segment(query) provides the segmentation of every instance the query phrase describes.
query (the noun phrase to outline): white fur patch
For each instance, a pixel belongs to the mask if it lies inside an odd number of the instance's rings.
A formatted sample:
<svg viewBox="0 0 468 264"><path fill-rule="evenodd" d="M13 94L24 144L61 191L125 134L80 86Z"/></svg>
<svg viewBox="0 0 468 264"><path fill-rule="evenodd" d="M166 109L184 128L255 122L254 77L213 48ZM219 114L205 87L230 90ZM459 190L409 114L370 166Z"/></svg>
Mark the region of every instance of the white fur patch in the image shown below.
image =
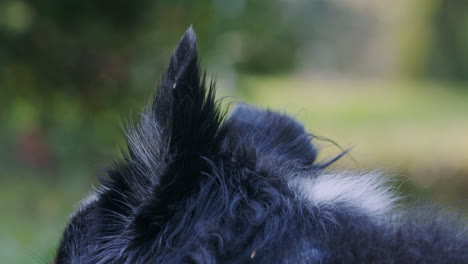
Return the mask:
<svg viewBox="0 0 468 264"><path fill-rule="evenodd" d="M338 203L348 204L353 207L358 208L371 215L380 216L387 213L394 208L394 204L398 199L394 193L386 178L379 173L375 172L364 174L354 174L346 172L335 174L328 174L320 175L316 178L301 178L296 183L299 189L315 206L330 205Z"/></svg>
<svg viewBox="0 0 468 264"><path fill-rule="evenodd" d="M93 190L88 194L88 196L82 199L75 208L74 212L71 213L70 218L72 218L84 210L90 205L95 202L99 200L100 196L100 195L99 191Z"/></svg>
<svg viewBox="0 0 468 264"><path fill-rule="evenodd" d="M92 191L89 195L82 200L81 200L80 204L80 208L85 208L92 203L99 200L99 196L97 192L96 191Z"/></svg>
<svg viewBox="0 0 468 264"><path fill-rule="evenodd" d="M95 190L92 190L88 195L88 196L82 199L78 204L77 210L72 214L72 217L76 215L78 213L84 210L90 205L95 202L99 200L100 196L100 192Z"/></svg>

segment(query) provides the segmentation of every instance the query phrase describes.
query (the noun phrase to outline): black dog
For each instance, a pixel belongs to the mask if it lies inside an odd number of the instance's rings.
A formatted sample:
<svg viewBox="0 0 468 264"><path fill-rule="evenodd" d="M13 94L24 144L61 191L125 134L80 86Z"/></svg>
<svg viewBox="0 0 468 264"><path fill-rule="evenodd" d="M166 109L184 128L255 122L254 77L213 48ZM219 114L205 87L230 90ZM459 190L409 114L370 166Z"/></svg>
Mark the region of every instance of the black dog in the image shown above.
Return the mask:
<svg viewBox="0 0 468 264"><path fill-rule="evenodd" d="M194 32L190 28L183 37L175 51L152 104L143 112L137 126L128 130L128 155L108 172L109 176L73 216L63 237L54 263L91 263L146 264L161 263L468 263L468 240L465 227L443 217L432 215L428 217L414 211L395 210L394 206L396 199L382 176L376 173L354 175L326 170L327 165L335 161L316 162L317 150L311 143L313 137L291 117L241 104L228 117L214 99L214 83L207 81L203 73L200 77Z"/></svg>

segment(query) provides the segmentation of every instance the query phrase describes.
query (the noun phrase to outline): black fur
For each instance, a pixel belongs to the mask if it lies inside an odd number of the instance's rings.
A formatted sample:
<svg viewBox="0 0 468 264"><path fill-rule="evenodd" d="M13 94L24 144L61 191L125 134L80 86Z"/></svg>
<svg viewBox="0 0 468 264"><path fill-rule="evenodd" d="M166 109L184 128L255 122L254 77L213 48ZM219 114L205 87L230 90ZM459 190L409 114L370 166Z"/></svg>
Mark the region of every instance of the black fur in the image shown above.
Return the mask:
<svg viewBox="0 0 468 264"><path fill-rule="evenodd" d="M316 162L317 149L311 144L313 137L305 132L303 126L290 117L273 112L261 110L245 105L239 105L228 118L215 101L213 82L207 82L204 74L200 76L194 32L190 27L174 52L153 103L143 112L137 125L128 131L128 155L111 169L97 192L98 198L77 211L65 231L55 260L56 264L75 263L264 263L466 263L468 259L468 241L465 227L435 214L423 217L413 211L388 213L382 218L343 202L316 204L305 196L294 183L301 179L312 180L324 174L327 163Z"/></svg>

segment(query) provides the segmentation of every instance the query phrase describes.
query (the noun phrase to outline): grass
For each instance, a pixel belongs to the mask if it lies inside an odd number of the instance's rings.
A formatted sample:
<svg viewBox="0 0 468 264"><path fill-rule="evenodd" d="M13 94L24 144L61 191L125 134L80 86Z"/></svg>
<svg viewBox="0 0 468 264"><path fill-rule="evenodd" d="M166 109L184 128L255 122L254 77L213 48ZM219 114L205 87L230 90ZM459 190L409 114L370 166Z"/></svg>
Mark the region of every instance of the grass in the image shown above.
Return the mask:
<svg viewBox="0 0 468 264"><path fill-rule="evenodd" d="M352 148L352 156L355 162L350 159L340 160L341 168L349 169L370 168L385 168L400 176L402 192L415 194L448 207L467 209L466 203L468 184L468 91L440 84L426 83L335 80L317 80L301 77L283 77L261 78L245 77L240 81L241 91L239 97L250 103L290 113L305 124L311 133L333 139L344 148ZM64 178L51 179L39 171L25 172L14 168L0 173L0 193L2 216L0 220L0 263L39 263L43 260L51 260L66 221L76 202L85 196L92 181L89 176L99 173L90 167L104 164L89 164L97 161L92 156L81 160L71 160L69 164L83 163L83 168L63 166ZM339 149L325 142L317 142L323 150L323 159L338 153Z"/></svg>

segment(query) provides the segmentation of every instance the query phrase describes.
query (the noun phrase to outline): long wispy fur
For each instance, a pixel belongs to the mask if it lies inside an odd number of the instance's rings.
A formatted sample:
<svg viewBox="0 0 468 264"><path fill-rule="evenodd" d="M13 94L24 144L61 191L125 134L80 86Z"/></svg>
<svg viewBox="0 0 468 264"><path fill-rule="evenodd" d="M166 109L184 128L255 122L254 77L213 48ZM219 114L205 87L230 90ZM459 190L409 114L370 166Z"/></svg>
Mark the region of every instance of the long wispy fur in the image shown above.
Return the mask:
<svg viewBox="0 0 468 264"><path fill-rule="evenodd" d="M125 264L178 263L466 263L468 256L468 241L465 227L455 220L437 213L421 216L420 212L394 209L396 199L384 177L375 173L365 174L328 171L325 167L331 162L316 162L318 149L313 146L313 137L293 118L267 110L262 110L246 105L238 105L228 117L215 100L214 83L207 81L205 74L200 74L194 31L189 28L178 45L163 76L152 104L144 110L136 124L127 131L128 153L108 171L108 177L94 195L73 216L65 231L55 259L55 264L72 263L90 264L113 263Z"/></svg>

